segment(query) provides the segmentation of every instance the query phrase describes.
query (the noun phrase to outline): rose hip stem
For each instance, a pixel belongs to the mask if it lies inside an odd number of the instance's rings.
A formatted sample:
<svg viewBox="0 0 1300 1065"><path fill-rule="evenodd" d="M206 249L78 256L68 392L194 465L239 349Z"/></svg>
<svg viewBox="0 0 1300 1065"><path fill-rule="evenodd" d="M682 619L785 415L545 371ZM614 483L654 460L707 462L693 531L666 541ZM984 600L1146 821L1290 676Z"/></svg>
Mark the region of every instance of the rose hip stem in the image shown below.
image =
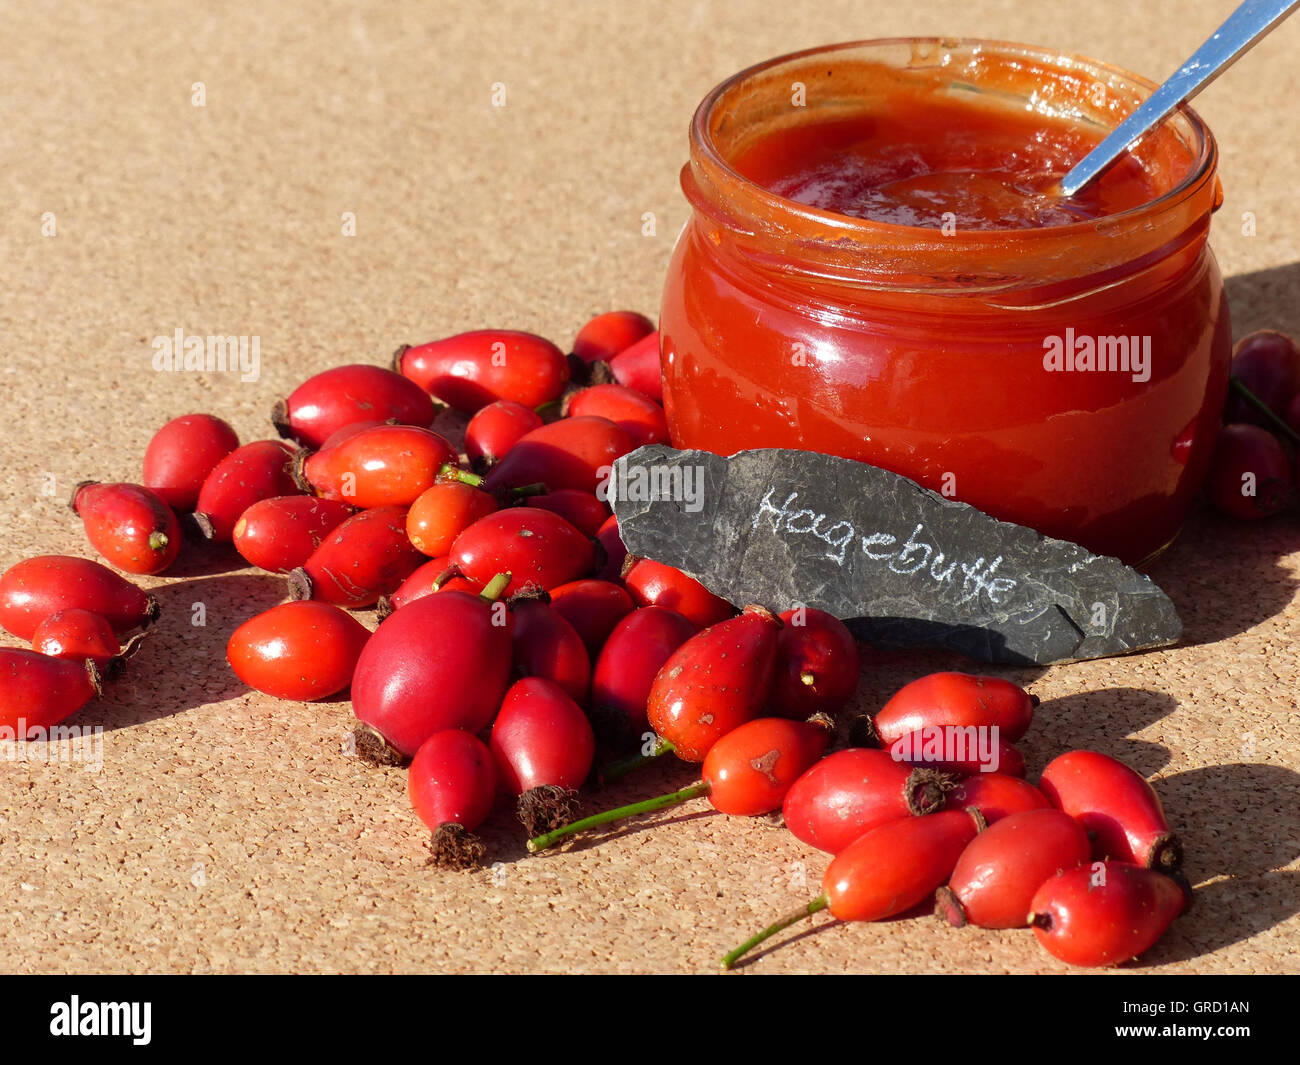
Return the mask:
<svg viewBox="0 0 1300 1065"><path fill-rule="evenodd" d="M675 792L602 813L533 837L526 846L531 853L544 849L579 831L706 796L717 811L727 815L756 816L778 809L794 781L823 754L834 724L827 715L816 715L803 723L784 718L758 718L742 724L713 744L703 762L701 780Z"/></svg>
<svg viewBox="0 0 1300 1065"><path fill-rule="evenodd" d="M438 476L444 479L455 480L473 487L482 487L484 481L483 477L472 472L449 464L444 464L439 470ZM512 499L519 499L531 496L546 494L549 490L545 483L539 482L512 488L506 494Z"/></svg>
<svg viewBox="0 0 1300 1065"><path fill-rule="evenodd" d="M640 754L623 759L613 763L600 771L600 783L607 783L618 779L646 765L652 764L659 758L666 754L674 752L676 748L671 742L661 737L657 737L651 752L647 754Z"/></svg>
<svg viewBox="0 0 1300 1065"><path fill-rule="evenodd" d="M1235 375L1230 377L1230 388L1249 404L1256 408L1259 412L1269 423L1271 428L1282 435L1293 444L1300 446L1300 435L1286 421L1281 418L1240 379Z"/></svg>
<svg viewBox="0 0 1300 1065"><path fill-rule="evenodd" d="M722 957L722 969L730 970L738 959L768 939L799 921L811 916L829 906L829 896L823 893L799 908L787 914Z"/></svg>
<svg viewBox="0 0 1300 1065"><path fill-rule="evenodd" d="M573 822L568 825L530 839L527 843L529 853L535 853L555 845L571 835L606 824L680 804L709 794L711 787L706 781L701 780L677 791L610 810Z"/></svg>

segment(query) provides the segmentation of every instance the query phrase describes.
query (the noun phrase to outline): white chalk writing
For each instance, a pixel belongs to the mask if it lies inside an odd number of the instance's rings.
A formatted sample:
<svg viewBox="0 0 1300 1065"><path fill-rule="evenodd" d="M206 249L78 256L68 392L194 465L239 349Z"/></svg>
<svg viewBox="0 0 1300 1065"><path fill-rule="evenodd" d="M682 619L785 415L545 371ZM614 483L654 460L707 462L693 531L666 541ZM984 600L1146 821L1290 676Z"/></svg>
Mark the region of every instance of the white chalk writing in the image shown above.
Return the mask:
<svg viewBox="0 0 1300 1065"><path fill-rule="evenodd" d="M850 520L836 520L818 510L798 507L798 491L791 491L780 505L773 502L776 486L770 486L760 502L751 525L752 532L767 518L773 533L814 537L826 545L825 556L843 567L848 561L850 551L860 549L864 556L901 576L916 576L940 586L950 586L960 590L959 604L969 603L983 595L994 605L1003 605L1018 583L1015 579L996 575L1003 561L1001 554L989 560L982 556L968 562L948 557L921 523L917 523L901 544L897 534L882 531L860 532Z"/></svg>

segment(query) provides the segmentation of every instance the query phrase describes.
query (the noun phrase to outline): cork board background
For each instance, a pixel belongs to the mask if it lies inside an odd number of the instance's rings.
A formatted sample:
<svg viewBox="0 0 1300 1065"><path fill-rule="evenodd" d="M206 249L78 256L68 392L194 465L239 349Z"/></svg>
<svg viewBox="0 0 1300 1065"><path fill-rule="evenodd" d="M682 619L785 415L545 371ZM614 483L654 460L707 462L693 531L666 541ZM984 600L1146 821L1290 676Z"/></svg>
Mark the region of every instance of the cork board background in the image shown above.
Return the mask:
<svg viewBox="0 0 1300 1065"><path fill-rule="evenodd" d="M487 325L537 330L565 346L589 314L622 306L654 312L671 244L687 213L677 185L691 111L710 86L745 65L793 49L852 38L935 33L1021 40L1094 56L1160 79L1202 42L1231 5L1187 0L1148 5L987 0L625 3L620 2L183 4L123 2L0 4L7 40L0 66L0 426L0 566L37 552L91 553L63 499L78 479L135 480L148 436L169 417L206 409L228 418L246 441L268 435L267 408L306 376L342 361L383 361L397 344ZM234 553L191 551L157 586L165 622L124 680L70 723L104 726L102 764L0 762L0 970L26 972L444 971L709 972L724 949L817 891L825 859L763 821L722 818L701 800L596 844L529 859L507 811L485 829L495 868L456 876L423 868L424 833L406 802L404 772L371 770L343 753L347 703L289 704L248 692L225 666L224 644L238 622L282 599L283 580L238 567ZM1294 514L1248 528L1202 513L1154 573L1185 617L1186 644L1162 653L1011 675L1044 699L1026 746L1032 775L1068 745L1109 751L1151 777L1186 845L1198 902L1135 971L1300 972L1300 724L1296 704L1300 524ZM1300 333L1300 133L1291 104L1300 94L1300 20L1293 20L1208 91L1197 106L1219 138L1225 199L1213 241L1228 281L1237 335L1264 325ZM743 972L1064 972L1028 934L951 930L928 918L839 927L824 916L778 940ZM150 339L177 331L260 336L259 378L153 371ZM916 674L965 664L954 657L868 655L858 701L869 710ZM650 795L692 779L690 767L668 765L614 790L601 804Z"/></svg>

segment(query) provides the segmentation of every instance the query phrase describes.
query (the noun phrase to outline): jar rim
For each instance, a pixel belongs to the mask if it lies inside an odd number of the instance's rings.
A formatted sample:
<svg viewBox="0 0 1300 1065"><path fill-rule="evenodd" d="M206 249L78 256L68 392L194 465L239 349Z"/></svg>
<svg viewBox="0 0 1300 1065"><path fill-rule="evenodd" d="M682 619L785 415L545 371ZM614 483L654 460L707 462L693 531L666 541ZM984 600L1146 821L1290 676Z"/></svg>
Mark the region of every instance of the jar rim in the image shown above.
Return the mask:
<svg viewBox="0 0 1300 1065"><path fill-rule="evenodd" d="M935 49L936 57L965 50L972 58L990 54L1033 61L1066 73L1081 72L1106 77L1113 86L1124 86L1144 98L1158 87L1154 82L1115 65L1073 53L994 39L932 36L867 39L818 46L777 56L744 68L716 85L698 105L691 122L691 161L682 173L687 196L700 206L687 181L714 187L727 201L714 217L744 237L765 229L758 216L762 213L795 227L805 226L836 235L839 241L896 244L913 240L918 253L938 246L924 239L934 227L912 226L857 217L807 205L782 196L749 179L733 167L716 143L711 123L717 106L746 84L777 67L852 50L900 48ZM1184 203L1213 179L1218 157L1216 141L1202 118L1184 102L1155 128L1164 128L1182 118L1195 140L1190 144L1181 126L1173 127L1173 135L1188 146L1189 170L1172 187L1144 203L1096 218L1032 228L961 229L942 238L948 255L954 250L988 249L1014 241L1022 247L1038 243L1072 241L1103 228L1110 232L1147 221ZM748 201L750 206L736 203L736 194ZM818 245L815 239L801 246Z"/></svg>

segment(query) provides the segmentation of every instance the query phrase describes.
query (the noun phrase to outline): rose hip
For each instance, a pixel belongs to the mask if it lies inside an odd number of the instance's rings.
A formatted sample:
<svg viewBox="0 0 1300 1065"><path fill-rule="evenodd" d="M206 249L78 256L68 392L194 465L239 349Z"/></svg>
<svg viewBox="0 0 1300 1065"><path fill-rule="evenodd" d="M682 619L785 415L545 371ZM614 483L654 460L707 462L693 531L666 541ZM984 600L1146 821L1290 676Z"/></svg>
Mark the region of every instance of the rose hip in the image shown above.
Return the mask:
<svg viewBox="0 0 1300 1065"><path fill-rule="evenodd" d="M239 447L238 435L223 419L208 414L192 414L179 417L166 423L151 439L144 454L142 483L176 512L189 512L196 506L203 483L209 475L224 458Z"/></svg>
<svg viewBox="0 0 1300 1065"><path fill-rule="evenodd" d="M833 724L826 715L818 715L806 723L782 718L760 718L748 721L720 738L710 749L703 762L701 781L675 792L598 814L529 839L528 850L535 852L557 844L571 835L633 816L673 806L704 795L720 813L739 816L757 816L779 808L790 786L825 750Z"/></svg>
<svg viewBox="0 0 1300 1065"><path fill-rule="evenodd" d="M602 313L589 320L579 331L573 343L573 353L585 362L608 361L654 331L654 323L644 315L637 312L624 310Z"/></svg>
<svg viewBox="0 0 1300 1065"><path fill-rule="evenodd" d="M0 625L18 638L31 641L38 625L52 614L72 608L84 609L102 615L118 635L152 624L158 617L159 607L156 599L108 568L90 560L66 556L48 555L30 558L16 564L0 576Z"/></svg>
<svg viewBox="0 0 1300 1065"><path fill-rule="evenodd" d="M557 514L528 507L515 507L489 514L465 529L455 540L449 557L464 575L475 581L485 582L495 573L509 571L512 580L504 595L509 596L527 588L547 590L591 573L596 561L594 543Z"/></svg>
<svg viewBox="0 0 1300 1065"><path fill-rule="evenodd" d="M454 479L441 480L421 493L411 505L407 518L407 533L412 545L428 557L448 556L457 537L467 528L483 517L498 510L495 498L472 484Z"/></svg>
<svg viewBox="0 0 1300 1065"><path fill-rule="evenodd" d="M652 685L647 704L647 716L650 726L674 747L678 757L689 762L702 762L712 744L741 724L759 716L771 686L777 637L782 623L764 607L750 605L739 616L704 630L682 644L665 663Z"/></svg>
<svg viewBox="0 0 1300 1065"><path fill-rule="evenodd" d="M521 677L540 677L556 682L576 703L585 704L590 684L591 668L589 655L578 633L551 605L539 599L533 600L521 599L511 603L514 619L512 650L515 671Z"/></svg>
<svg viewBox="0 0 1300 1065"><path fill-rule="evenodd" d="M638 392L657 402L663 402L663 383L660 356L660 335L656 330L608 361L616 383Z"/></svg>
<svg viewBox="0 0 1300 1065"><path fill-rule="evenodd" d="M309 701L333 695L349 686L358 659L371 633L344 610L326 603L305 601L280 604L247 620L236 629L228 642L227 659L237 676L255 690L283 699Z"/></svg>
<svg viewBox="0 0 1300 1065"><path fill-rule="evenodd" d="M624 563L623 578L626 587L636 606L657 606L672 610L688 618L699 628L705 628L734 616L735 608L727 601L709 591L702 584L673 567L648 559L628 555Z"/></svg>
<svg viewBox="0 0 1300 1065"><path fill-rule="evenodd" d="M381 595L392 594L425 558L409 542L406 532L407 507L389 506L365 510L345 520L324 540L303 565L290 572L288 583L289 597L294 600L315 600L355 609L374 605Z"/></svg>
<svg viewBox="0 0 1300 1065"><path fill-rule="evenodd" d="M32 640L33 651L54 657L76 660L91 660L102 671L122 650L111 625L102 615L83 609L72 608L59 611L44 619L37 627Z"/></svg>
<svg viewBox="0 0 1300 1065"><path fill-rule="evenodd" d="M434 483L443 466L456 463L456 451L444 438L428 429L401 425L380 425L350 437L334 447L310 453L299 451L294 462L294 477L300 488L326 498L338 500L363 508L410 504Z"/></svg>
<svg viewBox="0 0 1300 1065"><path fill-rule="evenodd" d="M224 543L231 542L234 528L240 516L253 504L264 499L302 493L291 474L292 448L283 441L255 441L233 451L216 466L204 481L197 500L194 521L201 534L207 539Z"/></svg>
<svg viewBox="0 0 1300 1065"><path fill-rule="evenodd" d="M914 817L888 822L865 833L832 860L823 877L823 894L770 926L723 957L722 967L729 970L742 955L783 929L825 908L842 921L877 921L899 914L923 901L948 879L962 852L983 826L979 814L966 811L942 811L926 817Z"/></svg>
<svg viewBox="0 0 1300 1065"><path fill-rule="evenodd" d="M982 773L956 782L947 796L945 806L950 809L978 808L989 824L1015 813L1050 808L1051 804L1039 790L1022 779L998 773Z"/></svg>
<svg viewBox="0 0 1300 1065"><path fill-rule="evenodd" d="M646 709L650 691L656 675L671 655L698 631L690 621L672 611L656 607L643 607L635 610L618 622L601 649L594 668L591 692L591 718L599 739L613 749L626 749L649 728Z"/></svg>
<svg viewBox="0 0 1300 1065"><path fill-rule="evenodd" d="M1138 773L1117 759L1094 751L1074 750L1058 756L1044 768L1038 787L1052 804L1077 820L1094 835L1093 846L1096 857L1161 869L1168 872L1177 870L1182 862L1182 844L1170 828L1159 799L1151 785Z"/></svg>
<svg viewBox="0 0 1300 1065"><path fill-rule="evenodd" d="M23 649L4 647L0 649L0 728L12 730L12 738L26 739L34 729L46 729L64 720L92 699L101 695L101 674L93 661L54 657Z"/></svg>
<svg viewBox="0 0 1300 1065"><path fill-rule="evenodd" d="M71 509L82 518L87 537L98 552L120 569L137 574L156 574L171 566L181 549L181 532L176 516L163 500L148 488L126 483L110 483L82 482L75 488L70 504Z"/></svg>
<svg viewBox="0 0 1300 1065"><path fill-rule="evenodd" d="M573 417L598 416L606 418L627 432L637 446L669 442L668 424L663 409L658 403L636 391L614 383L596 385L579 391L568 401L566 414Z"/></svg>
<svg viewBox="0 0 1300 1065"><path fill-rule="evenodd" d="M564 489L557 491L528 497L528 505L534 508L548 510L559 515L588 537L595 537L606 521L611 515L607 506L595 494L575 489Z"/></svg>
<svg viewBox="0 0 1300 1065"><path fill-rule="evenodd" d="M336 430L321 443L319 450L329 449L336 446L356 435L367 430L388 423L378 420L365 420L348 424Z"/></svg>
<svg viewBox="0 0 1300 1065"><path fill-rule="evenodd" d="M270 418L282 437L292 438L306 448L320 448L331 434L356 422L368 420L426 427L434 420L434 409L428 393L414 382L391 370L372 365L352 364L332 368L317 374L301 384L286 399L276 403Z"/></svg>
<svg viewBox="0 0 1300 1065"><path fill-rule="evenodd" d="M1004 817L976 836L960 855L947 886L938 888L936 914L957 928L969 923L981 928L996 929L1027 927L1035 893L1049 878L1087 862L1091 846L1086 832L1076 820L1056 809L1039 809Z"/></svg>
<svg viewBox="0 0 1300 1065"><path fill-rule="evenodd" d="M1281 444L1271 432L1255 425L1236 423L1222 426L1217 437L1206 480L1206 495L1215 507L1229 516L1244 520L1253 520L1268 517L1286 510L1295 499L1291 462Z"/></svg>
<svg viewBox="0 0 1300 1065"><path fill-rule="evenodd" d="M237 552L252 565L271 572L286 573L304 565L327 536L354 514L355 508L345 503L302 495L291 495L260 500L244 511L233 528L232 539Z"/></svg>
<svg viewBox="0 0 1300 1065"><path fill-rule="evenodd" d="M446 591L411 602L383 622L367 643L358 660L352 683L353 711L359 723L357 733L358 753L369 760L392 763L413 755L432 734L457 727L476 734L493 720L509 683L511 664L511 619L504 603L493 602L504 586L504 579L495 579L480 597L459 591Z"/></svg>
<svg viewBox="0 0 1300 1065"><path fill-rule="evenodd" d="M533 409L512 401L504 400L488 404L475 413L466 427L464 444L466 455L476 470L485 471L501 460L517 442L530 432L543 426L543 419Z"/></svg>
<svg viewBox="0 0 1300 1065"><path fill-rule="evenodd" d="M635 609L630 597L622 587L611 582L595 579L581 579L560 585L550 590L551 607L569 622L579 634L593 660L598 655L615 626Z"/></svg>
<svg viewBox="0 0 1300 1065"><path fill-rule="evenodd" d="M430 864L445 868L471 868L480 862L484 853L484 845L473 833L490 814L498 789L498 776L493 757L487 746L471 733L456 728L431 735L416 752L408 771L408 794L413 808L432 832Z"/></svg>
<svg viewBox="0 0 1300 1065"><path fill-rule="evenodd" d="M991 745L977 735L974 727L935 727L931 726L905 735L892 743L888 751L895 760L917 767L925 767L963 777L979 774L998 773L1014 777L1024 777L1026 768L1024 755L1016 746L999 737Z"/></svg>
<svg viewBox="0 0 1300 1065"><path fill-rule="evenodd" d="M615 459L635 449L636 444L626 431L605 418L592 416L566 418L537 428L520 439L488 474L484 487L493 492L543 482L550 490L573 489L596 493Z"/></svg>
<svg viewBox="0 0 1300 1065"><path fill-rule="evenodd" d="M612 513L600 527L596 534L596 538L604 551L605 563L596 575L600 579L611 581L622 581L621 575L627 552L619 535L617 519Z"/></svg>
<svg viewBox="0 0 1300 1065"><path fill-rule="evenodd" d="M1056 958L1077 966L1108 966L1132 959L1148 950L1186 908L1190 893L1184 883L1157 871L1116 861L1107 861L1078 866L1045 881L1032 898L1030 922L1041 945Z"/></svg>
<svg viewBox="0 0 1300 1065"><path fill-rule="evenodd" d="M585 714L558 684L536 676L516 681L506 694L491 730L490 745L505 790L518 797L517 813L529 836L565 825L573 815L575 794L590 772L594 755L594 736Z"/></svg>
<svg viewBox="0 0 1300 1065"><path fill-rule="evenodd" d="M1291 338L1279 332L1268 330L1260 330L1243 337L1235 346L1230 368L1231 376L1256 397L1275 415L1283 416L1292 400L1300 391L1300 350ZM1250 423L1266 426L1270 423L1265 415L1234 389L1230 393L1225 412L1225 421Z"/></svg>
<svg viewBox="0 0 1300 1065"><path fill-rule="evenodd" d="M860 674L860 658L856 641L842 621L827 612L811 608L801 607L781 613L780 617L784 625L778 640L774 684L769 705L773 712L789 717L804 718L818 712L834 713L842 709L855 692Z"/></svg>
<svg viewBox="0 0 1300 1065"><path fill-rule="evenodd" d="M891 744L905 735L927 727L950 726L985 728L997 726L1000 738L1012 743L1022 737L1028 729L1037 700L1012 682L989 676L980 676L957 672L938 672L919 678L900 689L873 718L876 734L884 744Z"/></svg>
<svg viewBox="0 0 1300 1065"><path fill-rule="evenodd" d="M851 748L836 752L816 763L793 784L783 802L784 825L801 841L831 854L837 854L867 831L894 820L931 814L944 806L945 789L951 781L942 774L923 769L914 769L892 759L888 753L877 749Z"/></svg>
<svg viewBox="0 0 1300 1065"><path fill-rule="evenodd" d="M497 400L510 400L533 409L558 398L570 376L566 356L551 342L528 332L505 330L477 330L420 345L400 347L394 357L393 369L415 382L428 393L459 410L470 414Z"/></svg>
<svg viewBox="0 0 1300 1065"><path fill-rule="evenodd" d="M459 571L451 564L450 559L445 556L430 560L413 571L391 595L384 597L387 603L387 609L381 610L381 618L416 600L443 590L462 590L478 595L483 586L459 576Z"/></svg>

